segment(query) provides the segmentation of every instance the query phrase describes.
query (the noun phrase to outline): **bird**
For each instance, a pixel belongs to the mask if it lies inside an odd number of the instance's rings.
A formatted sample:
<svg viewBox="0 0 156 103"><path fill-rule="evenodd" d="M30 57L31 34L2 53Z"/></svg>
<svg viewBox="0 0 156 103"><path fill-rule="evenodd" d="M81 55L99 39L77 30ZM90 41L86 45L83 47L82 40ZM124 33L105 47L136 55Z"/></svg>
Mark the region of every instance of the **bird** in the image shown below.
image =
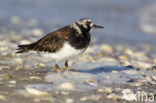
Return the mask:
<svg viewBox="0 0 156 103"><path fill-rule="evenodd" d="M29 43L31 44L26 44L18 45L18 47L16 53L25 53L33 51L33 52L41 54L44 57L50 58L56 62L55 64L55 68L57 72L58 75L62 75L61 74L58 63L61 61L64 61L65 63L65 69L67 73L68 71L68 61L80 55L86 50L90 43L91 37L90 30L98 28L104 28L103 26L95 25L90 18L82 18L71 24L67 25L44 36L40 39L35 42Z"/></svg>

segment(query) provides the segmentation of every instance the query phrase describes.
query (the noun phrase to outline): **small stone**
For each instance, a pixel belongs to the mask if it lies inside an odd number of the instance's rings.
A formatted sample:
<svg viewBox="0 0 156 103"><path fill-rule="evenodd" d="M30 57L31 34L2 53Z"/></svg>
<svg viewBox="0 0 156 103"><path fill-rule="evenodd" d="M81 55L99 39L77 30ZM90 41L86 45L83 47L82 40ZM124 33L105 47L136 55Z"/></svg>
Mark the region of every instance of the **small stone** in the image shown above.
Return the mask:
<svg viewBox="0 0 156 103"><path fill-rule="evenodd" d="M156 80L156 75L152 75L151 77L155 82Z"/></svg>
<svg viewBox="0 0 156 103"><path fill-rule="evenodd" d="M145 62L136 61L132 61L132 64L134 68L145 69L146 70L151 69L153 65L149 63Z"/></svg>
<svg viewBox="0 0 156 103"><path fill-rule="evenodd" d="M94 79L90 79L92 80L88 80L84 83L90 84L88 85L93 86L95 87L98 86L98 81Z"/></svg>
<svg viewBox="0 0 156 103"><path fill-rule="evenodd" d="M133 85L138 87L142 85L142 83L140 82L138 82Z"/></svg>
<svg viewBox="0 0 156 103"><path fill-rule="evenodd" d="M50 96L50 94L46 92L42 91L32 88L26 88L27 93L34 96Z"/></svg>
<svg viewBox="0 0 156 103"><path fill-rule="evenodd" d="M33 76L29 77L31 80L41 80L41 78L37 76Z"/></svg>
<svg viewBox="0 0 156 103"><path fill-rule="evenodd" d="M69 98L65 100L65 103L74 103L74 99L70 98Z"/></svg>
<svg viewBox="0 0 156 103"><path fill-rule="evenodd" d="M0 71L2 71L4 69L0 67Z"/></svg>
<svg viewBox="0 0 156 103"><path fill-rule="evenodd" d="M102 97L101 96L97 95L92 95L88 97L83 97L79 99L82 101L90 100L99 101Z"/></svg>
<svg viewBox="0 0 156 103"><path fill-rule="evenodd" d="M131 69L133 70L127 70L123 71L125 74L132 75L138 74L138 71Z"/></svg>
<svg viewBox="0 0 156 103"><path fill-rule="evenodd" d="M106 96L108 97L105 98L116 100L120 99L121 97L113 93L112 93Z"/></svg>
<svg viewBox="0 0 156 103"><path fill-rule="evenodd" d="M102 53L98 53L97 56L102 57L104 57L104 54Z"/></svg>
<svg viewBox="0 0 156 103"><path fill-rule="evenodd" d="M13 77L9 74L4 74L0 75L1 78L5 80L8 80L12 78Z"/></svg>
<svg viewBox="0 0 156 103"><path fill-rule="evenodd" d="M112 93L112 88L110 87L106 87L104 90L105 93Z"/></svg>
<svg viewBox="0 0 156 103"><path fill-rule="evenodd" d="M113 69L112 73L118 73L118 71L114 70Z"/></svg>
<svg viewBox="0 0 156 103"><path fill-rule="evenodd" d="M17 86L13 84L12 86L12 84L8 86L11 87L9 88L15 87Z"/></svg>
<svg viewBox="0 0 156 103"><path fill-rule="evenodd" d="M132 50L128 49L126 49L125 52L125 54L130 56L134 54L134 52Z"/></svg>
<svg viewBox="0 0 156 103"><path fill-rule="evenodd" d="M61 91L60 94L65 95L69 95L71 93L66 91Z"/></svg>
<svg viewBox="0 0 156 103"><path fill-rule="evenodd" d="M35 66L40 67L45 67L45 64L41 63L35 63Z"/></svg>
<svg viewBox="0 0 156 103"><path fill-rule="evenodd" d="M85 101L89 98L85 97L80 98L81 101Z"/></svg>
<svg viewBox="0 0 156 103"><path fill-rule="evenodd" d="M67 90L73 90L77 88L73 85L74 84L67 82L65 82L61 84L60 83L59 88Z"/></svg>
<svg viewBox="0 0 156 103"><path fill-rule="evenodd" d="M108 44L102 44L100 47L101 50L105 52L110 54L114 52L113 51L112 47Z"/></svg>
<svg viewBox="0 0 156 103"><path fill-rule="evenodd" d="M132 64L128 61L120 61L120 64L123 66L128 66Z"/></svg>
<svg viewBox="0 0 156 103"><path fill-rule="evenodd" d="M40 98L36 98L32 101L36 102L40 102L42 100Z"/></svg>
<svg viewBox="0 0 156 103"><path fill-rule="evenodd" d="M97 92L101 92L108 93L112 93L112 88L110 87L106 87L103 89L98 89Z"/></svg>
<svg viewBox="0 0 156 103"><path fill-rule="evenodd" d="M8 50L8 47L6 46L0 46L0 50L1 52L4 51L4 52Z"/></svg>
<svg viewBox="0 0 156 103"><path fill-rule="evenodd" d="M10 69L10 67L8 66L0 66L2 69Z"/></svg>
<svg viewBox="0 0 156 103"><path fill-rule="evenodd" d="M104 92L106 90L102 89L97 89L97 92Z"/></svg>
<svg viewBox="0 0 156 103"><path fill-rule="evenodd" d="M14 58L14 61L19 64L22 64L23 62L24 61L20 58Z"/></svg>
<svg viewBox="0 0 156 103"><path fill-rule="evenodd" d="M40 29L37 28L32 30L32 34L35 36L41 36L43 33L44 32Z"/></svg>
<svg viewBox="0 0 156 103"><path fill-rule="evenodd" d="M124 55L122 55L118 57L121 61L122 60L127 61L128 59L128 57Z"/></svg>
<svg viewBox="0 0 156 103"><path fill-rule="evenodd" d="M156 58L154 58L153 61L156 65Z"/></svg>
<svg viewBox="0 0 156 103"><path fill-rule="evenodd" d="M10 84L16 84L16 81L14 80L9 81Z"/></svg>
<svg viewBox="0 0 156 103"><path fill-rule="evenodd" d="M3 101L7 100L5 96L1 95L0 96L0 100L4 100Z"/></svg>
<svg viewBox="0 0 156 103"><path fill-rule="evenodd" d="M110 79L110 76L106 76L106 79Z"/></svg>
<svg viewBox="0 0 156 103"><path fill-rule="evenodd" d="M146 61L144 60L149 60L149 59L145 54L144 52L135 52L133 56L135 58L137 58L135 59L142 61L140 60Z"/></svg>
<svg viewBox="0 0 156 103"><path fill-rule="evenodd" d="M148 81L152 81L152 78L149 76L147 76L144 78Z"/></svg>
<svg viewBox="0 0 156 103"><path fill-rule="evenodd" d="M27 40L24 40L20 41L20 44L30 44L31 42Z"/></svg>

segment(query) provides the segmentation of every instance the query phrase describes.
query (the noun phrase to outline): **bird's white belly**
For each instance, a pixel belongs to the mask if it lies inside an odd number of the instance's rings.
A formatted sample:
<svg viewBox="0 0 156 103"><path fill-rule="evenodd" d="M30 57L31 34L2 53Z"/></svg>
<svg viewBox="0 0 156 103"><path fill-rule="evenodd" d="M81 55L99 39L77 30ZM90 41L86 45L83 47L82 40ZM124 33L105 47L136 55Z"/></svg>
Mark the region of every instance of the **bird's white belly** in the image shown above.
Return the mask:
<svg viewBox="0 0 156 103"><path fill-rule="evenodd" d="M54 53L47 53L43 52L41 53L44 57L51 58L54 60L59 61L64 60L68 60L78 56L83 53L86 49L87 48L81 49L76 49L73 47L68 44L70 43L65 42L67 43L64 43L63 47L58 51Z"/></svg>

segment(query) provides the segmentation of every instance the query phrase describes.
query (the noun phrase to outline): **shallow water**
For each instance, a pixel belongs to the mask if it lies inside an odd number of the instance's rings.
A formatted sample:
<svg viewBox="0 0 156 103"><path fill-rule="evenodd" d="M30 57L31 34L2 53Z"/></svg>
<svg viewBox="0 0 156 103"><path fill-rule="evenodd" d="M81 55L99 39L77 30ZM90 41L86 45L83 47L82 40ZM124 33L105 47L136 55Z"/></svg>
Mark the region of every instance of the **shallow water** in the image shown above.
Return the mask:
<svg viewBox="0 0 156 103"><path fill-rule="evenodd" d="M96 24L102 25L106 28L100 30L96 30L92 31L92 35L98 39L98 43L122 44L134 45L142 43L146 44L155 45L156 43L156 35L156 31L153 33L149 27L155 27L156 25L155 19L156 15L155 11L156 2L152 0L137 0L133 1L127 0L118 0L116 3L112 0L99 0L93 1L95 0L76 1L70 0L66 1L48 0L43 0L45 1L39 0L0 0L0 33L9 34L9 30L13 30L23 35L20 33L20 29L33 28L35 27L25 24L19 25L15 25L10 22L13 16L18 16L21 20L25 21L32 20L32 19L37 21L37 27L43 30L45 34L50 32L53 30L68 24L72 23L80 18L87 17L92 19Z"/></svg>

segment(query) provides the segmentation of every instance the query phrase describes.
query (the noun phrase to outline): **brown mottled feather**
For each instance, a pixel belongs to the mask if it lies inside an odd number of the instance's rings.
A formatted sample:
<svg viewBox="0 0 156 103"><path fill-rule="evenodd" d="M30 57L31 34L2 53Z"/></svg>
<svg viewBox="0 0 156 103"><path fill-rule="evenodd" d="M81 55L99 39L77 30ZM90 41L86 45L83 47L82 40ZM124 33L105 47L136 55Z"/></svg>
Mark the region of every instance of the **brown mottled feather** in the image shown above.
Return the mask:
<svg viewBox="0 0 156 103"><path fill-rule="evenodd" d="M60 49L63 45L63 43L66 39L66 38L69 33L69 31L63 29L59 29L61 30L58 30L48 34L42 38L40 39L36 42L31 44L25 45L21 45L17 46L20 47L16 50L20 50L15 53L19 53L31 51L38 51L42 52L40 51L54 53Z"/></svg>

